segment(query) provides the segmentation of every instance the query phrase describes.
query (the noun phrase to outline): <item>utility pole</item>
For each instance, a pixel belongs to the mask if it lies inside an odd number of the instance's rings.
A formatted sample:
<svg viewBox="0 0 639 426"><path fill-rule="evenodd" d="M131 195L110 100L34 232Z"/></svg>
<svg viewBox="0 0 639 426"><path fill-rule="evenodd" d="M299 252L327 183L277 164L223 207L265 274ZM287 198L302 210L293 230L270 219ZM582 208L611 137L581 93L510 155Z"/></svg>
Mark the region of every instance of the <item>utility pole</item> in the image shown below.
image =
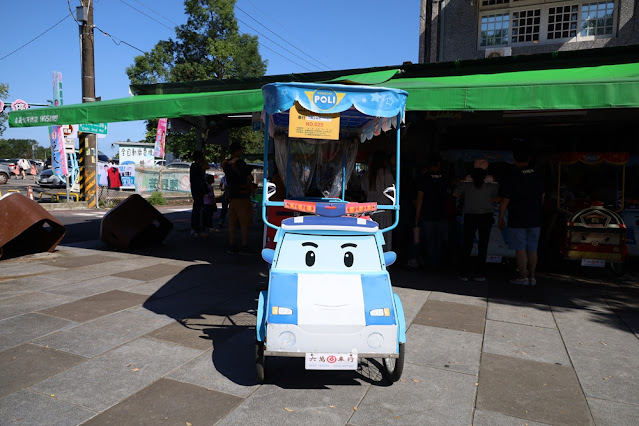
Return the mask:
<svg viewBox="0 0 639 426"><path fill-rule="evenodd" d="M82 6L77 8L78 21L81 22L80 31L81 55L82 103L95 101L94 39L93 10L93 0L80 0ZM97 160L97 139L96 134L81 133L79 141L80 150L80 189L83 199L86 200L89 208L97 208L96 174Z"/></svg>

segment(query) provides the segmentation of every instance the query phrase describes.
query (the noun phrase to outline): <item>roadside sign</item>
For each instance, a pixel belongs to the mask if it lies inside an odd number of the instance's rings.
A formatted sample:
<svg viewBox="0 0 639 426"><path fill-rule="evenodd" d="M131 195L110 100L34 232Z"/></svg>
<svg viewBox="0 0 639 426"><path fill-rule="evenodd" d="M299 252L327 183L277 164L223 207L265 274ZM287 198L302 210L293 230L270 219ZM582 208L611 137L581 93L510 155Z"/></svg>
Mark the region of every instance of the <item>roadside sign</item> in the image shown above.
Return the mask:
<svg viewBox="0 0 639 426"><path fill-rule="evenodd" d="M18 99L12 103L12 110L15 111L25 110L29 108L29 105L24 101L20 99Z"/></svg>
<svg viewBox="0 0 639 426"><path fill-rule="evenodd" d="M87 133L102 134L106 135L108 130L108 123L99 123L97 124L79 124L78 128L78 132Z"/></svg>
<svg viewBox="0 0 639 426"><path fill-rule="evenodd" d="M4 103L1 99L0 101L0 114L3 113L4 107Z"/></svg>

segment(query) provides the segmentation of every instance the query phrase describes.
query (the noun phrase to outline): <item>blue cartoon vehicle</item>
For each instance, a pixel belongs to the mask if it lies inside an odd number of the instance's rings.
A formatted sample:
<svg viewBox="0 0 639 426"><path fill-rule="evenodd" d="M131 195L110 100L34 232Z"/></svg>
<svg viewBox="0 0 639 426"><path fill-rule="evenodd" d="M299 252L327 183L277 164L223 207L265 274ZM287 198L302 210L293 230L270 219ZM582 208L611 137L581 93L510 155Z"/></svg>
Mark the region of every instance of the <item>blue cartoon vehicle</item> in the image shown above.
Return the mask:
<svg viewBox="0 0 639 426"><path fill-rule="evenodd" d="M277 83L264 86L265 158L262 215L266 227L276 231L271 245L266 245L261 257L270 264L268 289L259 292L255 351L256 375L259 382L265 381L268 357L305 357L305 369L326 370L356 370L362 358L381 358L385 376L392 382L399 380L403 371L406 324L400 299L393 291L387 269L397 258L393 251L384 251L384 233L393 229L398 223L399 176L385 192L389 200L388 205L371 202L350 202L345 196L359 146L384 131L395 132L397 137L396 156L399 171L399 126L402 120L407 95L405 91L375 87L336 85L313 85L301 83ZM284 200L273 201L269 198L275 193L274 183L268 182L269 145L274 142L274 161L286 188ZM395 211L394 224L382 230L374 220L377 211ZM277 222L269 212L269 207L280 216ZM283 219L281 212L289 212Z"/></svg>

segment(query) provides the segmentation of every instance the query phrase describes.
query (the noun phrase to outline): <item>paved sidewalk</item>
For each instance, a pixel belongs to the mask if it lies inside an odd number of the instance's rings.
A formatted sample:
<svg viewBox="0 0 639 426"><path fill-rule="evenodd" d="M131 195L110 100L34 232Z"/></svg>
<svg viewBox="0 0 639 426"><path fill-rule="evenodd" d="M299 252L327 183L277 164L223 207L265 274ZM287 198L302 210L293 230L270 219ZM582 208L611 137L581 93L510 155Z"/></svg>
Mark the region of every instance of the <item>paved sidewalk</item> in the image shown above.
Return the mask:
<svg viewBox="0 0 639 426"><path fill-rule="evenodd" d="M507 286L508 271L495 267L487 283L459 282L452 273L430 274L391 266L392 281L404 304L408 323L406 363L402 380L391 385L381 377L379 360L362 360L358 372L305 372L303 359L269 359L270 383L259 386L254 380L253 345L257 288L267 283L260 273L267 269L261 258L225 254L226 234L220 233L197 239L188 238L187 222L177 225L161 247L129 253L108 250L98 240L74 246L59 246L58 251L0 261L0 424L76 425L80 424L363 425L434 425L639 424L639 275L630 273L620 280L600 270L583 271L580 278L549 274L541 276L537 288ZM261 242L258 228L252 235L255 247Z"/></svg>

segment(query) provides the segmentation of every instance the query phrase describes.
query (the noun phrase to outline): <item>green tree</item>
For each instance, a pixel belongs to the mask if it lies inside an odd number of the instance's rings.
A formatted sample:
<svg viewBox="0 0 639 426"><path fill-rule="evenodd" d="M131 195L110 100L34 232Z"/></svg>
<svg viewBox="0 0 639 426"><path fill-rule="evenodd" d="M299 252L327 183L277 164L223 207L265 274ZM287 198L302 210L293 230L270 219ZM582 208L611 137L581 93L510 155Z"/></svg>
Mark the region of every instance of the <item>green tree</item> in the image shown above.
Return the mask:
<svg viewBox="0 0 639 426"><path fill-rule="evenodd" d="M0 83L0 100L8 99L9 93L9 88L8 84L4 83ZM3 111L0 111L0 136L3 134L6 129L6 116Z"/></svg>
<svg viewBox="0 0 639 426"><path fill-rule="evenodd" d="M234 13L235 0L184 0L187 23L176 27L176 39L160 40L151 51L136 57L133 64L125 70L132 84L146 84L216 79L258 77L266 73L266 63L259 54L257 37L240 33ZM166 149L179 157L189 158L195 148L195 129L183 135L169 130L166 139ZM253 149L255 135L250 135L249 142L240 136L247 136L246 132L239 129L231 129L231 140L240 140L248 145L246 150ZM218 147L207 146L207 154L209 161L217 161L221 160L222 150ZM148 120L146 141L154 141L158 120ZM216 132L221 129L211 129Z"/></svg>
<svg viewBox="0 0 639 426"><path fill-rule="evenodd" d="M36 140L30 139L0 139L0 158L32 158L33 154L38 153L40 148Z"/></svg>

